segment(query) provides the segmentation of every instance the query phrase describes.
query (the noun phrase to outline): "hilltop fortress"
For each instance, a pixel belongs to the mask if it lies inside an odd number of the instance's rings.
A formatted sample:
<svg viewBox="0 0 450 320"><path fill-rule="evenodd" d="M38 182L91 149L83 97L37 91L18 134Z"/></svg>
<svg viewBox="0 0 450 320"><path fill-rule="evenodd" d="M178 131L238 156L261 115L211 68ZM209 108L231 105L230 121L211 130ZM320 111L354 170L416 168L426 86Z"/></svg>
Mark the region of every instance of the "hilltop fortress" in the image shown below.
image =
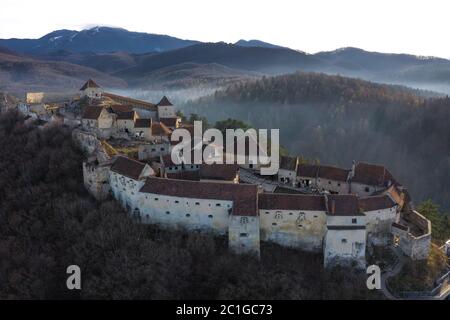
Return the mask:
<svg viewBox="0 0 450 320"><path fill-rule="evenodd" d="M283 246L323 253L325 268L338 264L364 268L366 264L366 251L374 245L397 245L411 259L426 259L429 253L431 240L431 223L414 209L409 193L384 166L356 161L347 169L324 165L303 164L295 157L281 157L278 175L271 177L259 176L260 166L252 164L241 166L234 164L174 164L171 159L172 144L170 137L173 130L179 128L193 130L191 126L182 123L169 99L164 97L156 104L107 93L91 79L81 89L81 98L90 101L78 114L70 111L74 103L67 103L58 114L61 121L74 127L73 138L90 157L83 164L84 183L88 191L99 200L111 195L138 221L167 228L228 235L229 249L240 254L251 254L259 257L261 241L273 242ZM41 95L31 95L34 101L23 105L18 109L29 116L34 104ZM132 155L119 151L131 148L135 151Z"/></svg>

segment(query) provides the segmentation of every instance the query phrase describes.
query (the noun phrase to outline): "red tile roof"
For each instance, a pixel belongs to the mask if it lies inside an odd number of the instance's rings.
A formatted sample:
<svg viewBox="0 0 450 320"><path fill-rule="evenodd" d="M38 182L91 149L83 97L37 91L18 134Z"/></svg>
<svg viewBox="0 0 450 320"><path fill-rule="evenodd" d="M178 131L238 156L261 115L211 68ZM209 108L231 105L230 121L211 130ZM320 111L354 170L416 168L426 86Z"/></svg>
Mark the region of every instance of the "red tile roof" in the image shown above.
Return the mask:
<svg viewBox="0 0 450 320"><path fill-rule="evenodd" d="M163 96L163 97L157 105L158 106L173 106L171 102L170 102L166 96Z"/></svg>
<svg viewBox="0 0 450 320"><path fill-rule="evenodd" d="M112 165L110 170L117 173L133 179L138 180L144 169L145 165L145 164L135 160L122 156L118 156Z"/></svg>
<svg viewBox="0 0 450 320"><path fill-rule="evenodd" d="M239 170L239 168L236 164L201 164L200 167L200 178L203 179L220 180L231 181L235 180Z"/></svg>
<svg viewBox="0 0 450 320"><path fill-rule="evenodd" d="M345 169L340 168L331 166L327 166L321 165L320 167L319 165L318 176L320 178L322 178L330 180L341 181L347 181L348 175L350 171Z"/></svg>
<svg viewBox="0 0 450 320"><path fill-rule="evenodd" d="M117 115L117 120L134 120L135 118L135 111L130 111L132 112L123 112Z"/></svg>
<svg viewBox="0 0 450 320"><path fill-rule="evenodd" d="M359 199L359 204L363 211L367 212L370 211L378 210L382 209L391 208L395 206L397 204L387 195L379 195L375 196L371 196L362 198Z"/></svg>
<svg viewBox="0 0 450 320"><path fill-rule="evenodd" d="M314 195L286 194L262 193L259 197L258 205L260 210L296 210L319 211L326 211L325 200L325 196Z"/></svg>
<svg viewBox="0 0 450 320"><path fill-rule="evenodd" d="M137 128L151 128L152 123L152 119L147 119L137 118L139 119L135 119L135 122L134 127Z"/></svg>
<svg viewBox="0 0 450 320"><path fill-rule="evenodd" d="M118 114L131 112L133 111L133 107L129 105L111 105L110 108L113 113Z"/></svg>
<svg viewBox="0 0 450 320"><path fill-rule="evenodd" d="M319 166L317 165L299 165L297 169L297 176L302 177L316 178L318 174Z"/></svg>
<svg viewBox="0 0 450 320"><path fill-rule="evenodd" d="M153 122L152 125L151 129L152 131L152 135L163 136L170 136L170 135L172 132L167 126L160 122Z"/></svg>
<svg viewBox="0 0 450 320"><path fill-rule="evenodd" d="M84 111L82 117L82 119L97 120L99 117L103 109L103 107L99 106L87 106Z"/></svg>
<svg viewBox="0 0 450 320"><path fill-rule="evenodd" d="M161 123L162 123L168 127L176 127L177 123L179 118L177 117L173 117L169 118L161 118L159 119Z"/></svg>
<svg viewBox="0 0 450 320"><path fill-rule="evenodd" d="M135 107L139 107L153 111L157 110L155 105L152 103L127 97L122 96L115 94L105 92L104 91L103 96L108 97L118 103L123 104L130 105Z"/></svg>
<svg viewBox="0 0 450 320"><path fill-rule="evenodd" d="M193 170L191 171L185 171L170 173L166 173L167 178L172 179L186 180L199 181L200 179L199 171L197 170Z"/></svg>
<svg viewBox="0 0 450 320"><path fill-rule="evenodd" d="M223 200L233 201L232 215L254 216L258 215L257 206L257 186L249 184L235 184L215 182L208 182L168 179L149 177L140 192L164 195L169 196L182 197L198 199Z"/></svg>
<svg viewBox="0 0 450 320"><path fill-rule="evenodd" d="M327 199L328 213L329 215L342 216L352 216L365 215L361 211L359 206L358 197L355 195L326 195Z"/></svg>
<svg viewBox="0 0 450 320"><path fill-rule="evenodd" d="M90 79L81 87L80 91L82 91L88 88L100 88L100 86L95 83L92 79Z"/></svg>
<svg viewBox="0 0 450 320"><path fill-rule="evenodd" d="M366 163L358 162L355 168L355 173L352 179L352 182L355 182L368 185L377 186L387 186L388 181L395 182L391 174L384 166Z"/></svg>

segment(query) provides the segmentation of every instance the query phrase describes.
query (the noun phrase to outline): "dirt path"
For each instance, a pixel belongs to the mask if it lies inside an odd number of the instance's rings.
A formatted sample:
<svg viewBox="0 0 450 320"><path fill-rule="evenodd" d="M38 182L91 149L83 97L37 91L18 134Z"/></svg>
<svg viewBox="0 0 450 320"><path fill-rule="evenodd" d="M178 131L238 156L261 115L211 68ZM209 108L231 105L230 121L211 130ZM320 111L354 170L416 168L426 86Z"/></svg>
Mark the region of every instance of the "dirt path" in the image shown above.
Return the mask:
<svg viewBox="0 0 450 320"><path fill-rule="evenodd" d="M396 254L397 258L397 262L395 266L391 269L382 274L381 279L381 289L386 298L390 300L399 300L401 299L397 297L392 294L388 289L386 284L388 279L398 274L402 269L406 259L402 253L401 252L399 248L390 247L391 250Z"/></svg>

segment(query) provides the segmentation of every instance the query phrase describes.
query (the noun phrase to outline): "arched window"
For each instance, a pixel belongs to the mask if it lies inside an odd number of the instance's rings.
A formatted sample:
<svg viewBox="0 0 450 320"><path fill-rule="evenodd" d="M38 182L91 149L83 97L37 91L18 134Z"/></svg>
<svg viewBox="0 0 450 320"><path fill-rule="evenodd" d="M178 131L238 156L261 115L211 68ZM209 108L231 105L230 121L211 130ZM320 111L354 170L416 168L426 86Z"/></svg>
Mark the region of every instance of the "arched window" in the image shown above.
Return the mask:
<svg viewBox="0 0 450 320"><path fill-rule="evenodd" d="M247 217L241 217L240 219L240 223L243 224L247 224L249 222Z"/></svg>

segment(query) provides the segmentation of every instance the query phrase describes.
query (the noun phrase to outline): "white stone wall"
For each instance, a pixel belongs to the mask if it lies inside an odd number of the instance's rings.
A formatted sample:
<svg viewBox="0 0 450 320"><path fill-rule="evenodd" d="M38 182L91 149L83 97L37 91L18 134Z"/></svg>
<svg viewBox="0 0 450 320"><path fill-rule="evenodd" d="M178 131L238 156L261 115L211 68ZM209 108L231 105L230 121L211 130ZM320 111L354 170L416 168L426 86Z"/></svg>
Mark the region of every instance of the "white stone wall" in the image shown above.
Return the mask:
<svg viewBox="0 0 450 320"><path fill-rule="evenodd" d="M163 156L167 155L171 153L171 149L169 144L164 143L162 144L140 144L138 147L138 156L139 160L145 160L161 156Z"/></svg>
<svg viewBox="0 0 450 320"><path fill-rule="evenodd" d="M176 117L176 114L174 106L158 106L158 116L160 119L163 118L169 118Z"/></svg>
<svg viewBox="0 0 450 320"><path fill-rule="evenodd" d="M327 215L327 229L325 237L324 250L324 263L325 267L330 267L336 265L353 265L359 268L365 268L366 234L366 216L343 216ZM347 229L333 229L333 227L345 228ZM365 229L355 229L358 228L364 228Z"/></svg>
<svg viewBox="0 0 450 320"><path fill-rule="evenodd" d="M134 214L136 210L140 211L138 200L140 195L139 190L144 184L144 180L135 180L119 174L110 170L109 180L111 191L114 197L130 214Z"/></svg>
<svg viewBox="0 0 450 320"><path fill-rule="evenodd" d="M386 245L392 240L391 227L393 222L397 221L397 206L393 206L395 207L369 211L365 212L366 218L366 222L367 242L374 245Z"/></svg>
<svg viewBox="0 0 450 320"><path fill-rule="evenodd" d="M131 120L119 119L117 121L116 119L117 129L122 132L128 130L129 134L130 133L134 132L134 120L130 119Z"/></svg>
<svg viewBox="0 0 450 320"><path fill-rule="evenodd" d="M141 138L146 141L151 141L152 139L151 128L138 128L134 127L132 132L133 132Z"/></svg>
<svg viewBox="0 0 450 320"><path fill-rule="evenodd" d="M282 183L285 183L293 186L296 180L296 172L294 171L287 170L283 169L279 169L278 174L278 181ZM288 178L288 182L287 180Z"/></svg>
<svg viewBox="0 0 450 320"><path fill-rule="evenodd" d="M363 197L368 196L375 192L382 190L386 189L385 188L367 185L355 182L351 182L351 187L350 185L351 191L351 193L356 194L359 196Z"/></svg>
<svg viewBox="0 0 450 320"><path fill-rule="evenodd" d="M324 255L324 263L325 267L331 267L337 265L348 265L360 268L365 268L366 233L366 229L356 230L327 230L325 238Z"/></svg>
<svg viewBox="0 0 450 320"><path fill-rule="evenodd" d="M88 192L98 200L104 200L108 195L110 190L109 177L109 166L105 166L87 162L83 162L83 175L84 185Z"/></svg>
<svg viewBox="0 0 450 320"><path fill-rule="evenodd" d="M229 249L233 252L239 254L248 254L257 256L259 259L260 253L260 221L258 216L248 216L230 215L229 220Z"/></svg>
<svg viewBox="0 0 450 320"><path fill-rule="evenodd" d="M259 212L260 216L261 240L266 241L270 241L285 246L300 248L310 251L321 251L324 237L326 230L326 213L322 211L279 210L267 210L261 209Z"/></svg>
<svg viewBox="0 0 450 320"><path fill-rule="evenodd" d="M141 221L145 223L157 224L163 227L175 229L199 230L219 234L224 234L228 231L229 217L229 213L232 207L232 201L186 198L147 193L140 193L137 205L140 209Z"/></svg>
<svg viewBox="0 0 450 320"><path fill-rule="evenodd" d="M343 194L348 194L349 192L349 186L347 182L345 181L340 181L322 178L318 178L316 182L317 189L330 191L334 193Z"/></svg>
<svg viewBox="0 0 450 320"><path fill-rule="evenodd" d="M83 96L86 96L92 99L100 99L102 96L103 90L100 88L94 88L90 87L83 90Z"/></svg>

